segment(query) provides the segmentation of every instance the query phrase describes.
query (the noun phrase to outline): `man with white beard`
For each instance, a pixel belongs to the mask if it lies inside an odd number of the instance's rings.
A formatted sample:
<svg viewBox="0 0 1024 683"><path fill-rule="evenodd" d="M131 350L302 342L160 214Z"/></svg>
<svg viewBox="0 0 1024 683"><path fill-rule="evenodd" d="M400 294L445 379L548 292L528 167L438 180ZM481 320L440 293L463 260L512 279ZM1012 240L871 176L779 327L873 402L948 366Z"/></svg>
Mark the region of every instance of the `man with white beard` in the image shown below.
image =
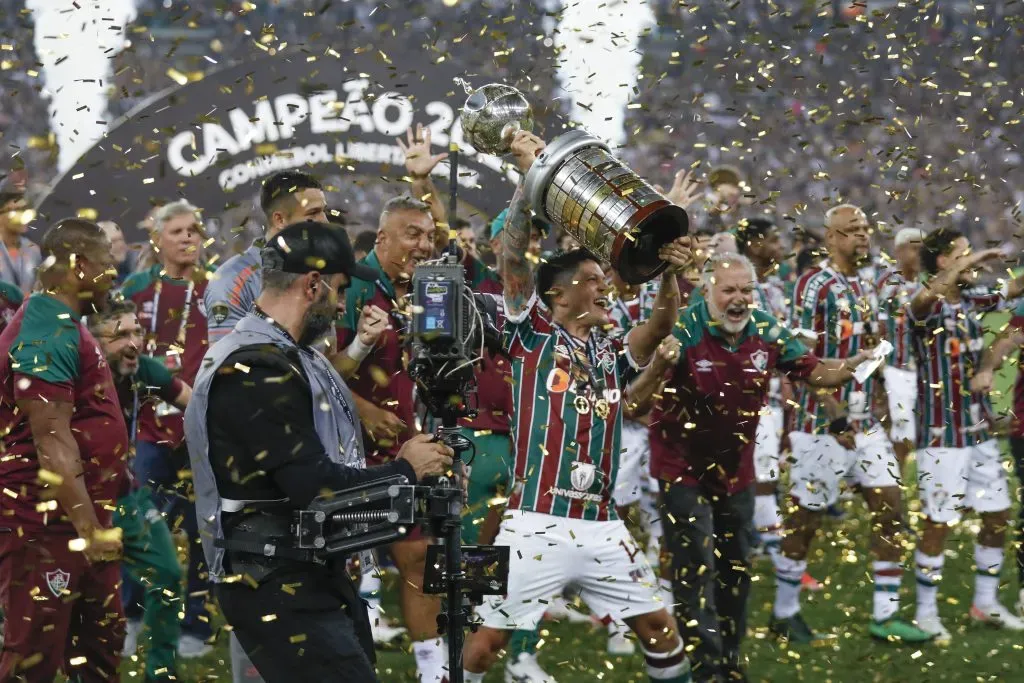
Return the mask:
<svg viewBox="0 0 1024 683"><path fill-rule="evenodd" d="M677 616L687 649L692 652L694 681L746 681L740 662L740 645L746 629L746 611L750 585L749 559L754 532L754 447L759 418L775 371L820 387L837 387L853 379L853 369L868 357L865 353L846 359L820 360L772 315L753 308L757 274L751 261L737 253L716 253L705 263L702 273L703 297L684 310L672 333L682 346L651 419L652 472L659 478L666 551L671 557L671 573ZM664 374L646 370L629 390L640 411L660 385Z"/></svg>

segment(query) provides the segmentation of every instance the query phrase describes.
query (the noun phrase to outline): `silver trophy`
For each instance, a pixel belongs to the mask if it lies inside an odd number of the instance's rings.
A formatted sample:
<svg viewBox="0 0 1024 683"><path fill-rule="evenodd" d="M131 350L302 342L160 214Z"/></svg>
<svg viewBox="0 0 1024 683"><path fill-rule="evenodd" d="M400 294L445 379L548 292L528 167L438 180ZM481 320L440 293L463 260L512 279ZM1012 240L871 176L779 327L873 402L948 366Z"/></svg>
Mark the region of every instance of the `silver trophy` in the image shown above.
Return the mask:
<svg viewBox="0 0 1024 683"><path fill-rule="evenodd" d="M510 145L515 134L520 130L532 131L534 123L532 107L523 94L516 88L501 84L489 84L472 91L460 80L469 95L461 111L461 119L464 137L477 151L500 156L510 152Z"/></svg>
<svg viewBox="0 0 1024 683"><path fill-rule="evenodd" d="M565 231L582 245L613 266L626 283L638 284L648 281L666 269L668 264L658 257L659 248L688 232L689 222L686 210L673 204L613 155L605 143L580 128L559 135L548 144L526 175L524 189L534 212ZM500 155L509 153L511 140L518 130L533 130L532 109L521 92L509 86L492 84L471 92L461 113L464 136L478 151Z"/></svg>

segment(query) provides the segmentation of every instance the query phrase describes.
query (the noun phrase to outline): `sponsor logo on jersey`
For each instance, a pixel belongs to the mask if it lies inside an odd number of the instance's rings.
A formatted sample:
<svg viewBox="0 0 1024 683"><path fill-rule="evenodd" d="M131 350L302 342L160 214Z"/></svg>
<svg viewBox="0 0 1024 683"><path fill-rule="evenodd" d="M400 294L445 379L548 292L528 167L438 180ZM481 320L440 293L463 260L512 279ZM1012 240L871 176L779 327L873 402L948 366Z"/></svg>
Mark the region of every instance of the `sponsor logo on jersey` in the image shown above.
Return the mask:
<svg viewBox="0 0 1024 683"><path fill-rule="evenodd" d="M695 364L698 372L711 372L713 367L713 362L706 359L698 359Z"/></svg>
<svg viewBox="0 0 1024 683"><path fill-rule="evenodd" d="M229 307L227 303L222 301L218 301L213 304L211 309L212 317L216 324L223 324L229 315Z"/></svg>
<svg viewBox="0 0 1024 683"><path fill-rule="evenodd" d="M551 393L560 394L566 392L570 385L570 378L568 373L561 368L553 368L548 376L546 384L547 390Z"/></svg>
<svg viewBox="0 0 1024 683"><path fill-rule="evenodd" d="M575 489L582 492L588 491L594 483L596 471L595 465L591 463L583 463L578 461L573 463L570 478L572 484Z"/></svg>
<svg viewBox="0 0 1024 683"><path fill-rule="evenodd" d="M70 573L59 569L54 571L46 572L45 577L48 587L55 597L61 597L69 585L70 577Z"/></svg>

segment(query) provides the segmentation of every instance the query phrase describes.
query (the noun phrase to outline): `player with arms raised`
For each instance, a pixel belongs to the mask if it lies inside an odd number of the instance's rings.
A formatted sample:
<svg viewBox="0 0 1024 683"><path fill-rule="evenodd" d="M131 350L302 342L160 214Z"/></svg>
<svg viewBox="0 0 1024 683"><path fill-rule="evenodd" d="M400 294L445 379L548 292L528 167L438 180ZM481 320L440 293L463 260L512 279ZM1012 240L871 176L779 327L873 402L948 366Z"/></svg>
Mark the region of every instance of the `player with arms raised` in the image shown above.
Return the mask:
<svg viewBox="0 0 1024 683"><path fill-rule="evenodd" d="M467 683L481 682L514 628L534 628L544 613L545 603L573 583L596 616L623 619L639 637L652 681L690 681L689 665L674 620L658 598L656 575L616 514L611 494L615 486L621 439L622 374L628 366L640 369L650 361L662 339L671 332L680 300L674 273L663 276L650 318L619 341L598 332L609 323L608 284L597 258L586 250L574 250L553 258L539 268L535 280L525 256L529 240L528 210L520 186L513 200L504 234L505 341L512 363L515 414L513 433L517 487L495 544L514 546L507 597L488 599L478 611L484 625L467 640L463 657ZM545 144L531 133L518 132L511 146L521 171L525 174ZM660 257L680 268L690 259L687 238L681 238L662 249Z"/></svg>
<svg viewBox="0 0 1024 683"><path fill-rule="evenodd" d="M1024 622L998 601L997 594L1011 504L1008 478L998 443L988 432L993 411L988 395L992 373L979 372L986 338L980 314L1002 307L1006 299L1001 293L988 292L986 297L971 288L976 282L978 265L1001 257L999 249L973 252L967 238L953 229L939 228L925 237L921 252L923 268L931 279L915 293L909 304L914 354L918 364L918 390L919 394L917 466L925 520L915 557L917 568L917 623L943 641L951 637L938 616L937 593L944 563L944 548L950 525L960 519L961 509L972 508L981 516L981 528L975 543L975 591L970 613L971 619L1014 631L1024 630ZM1021 278L1008 283L1004 293L1012 298L1022 294Z"/></svg>

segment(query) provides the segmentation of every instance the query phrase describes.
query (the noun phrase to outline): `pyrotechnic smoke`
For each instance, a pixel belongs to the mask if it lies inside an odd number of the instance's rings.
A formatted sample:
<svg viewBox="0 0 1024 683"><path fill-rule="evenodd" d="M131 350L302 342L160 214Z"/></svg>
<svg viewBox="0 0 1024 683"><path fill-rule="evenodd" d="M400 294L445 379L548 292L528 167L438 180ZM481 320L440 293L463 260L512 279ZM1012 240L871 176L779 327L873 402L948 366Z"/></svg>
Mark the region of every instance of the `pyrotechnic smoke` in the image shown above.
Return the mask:
<svg viewBox="0 0 1024 683"><path fill-rule="evenodd" d="M624 124L627 105L633 96L633 89L637 82L640 63L639 38L644 29L654 24L655 18L646 0L564 0L554 40L558 50L558 77L562 88L572 96L571 118L595 135L615 146L625 143L626 133Z"/></svg>
<svg viewBox="0 0 1024 683"><path fill-rule="evenodd" d="M65 171L104 134L108 125L108 90L113 72L113 59L123 49L126 25L136 17L135 0L27 0L27 7L32 11L35 25L34 42L36 53L43 66L44 95L48 97L51 128L59 145L58 169Z"/></svg>

